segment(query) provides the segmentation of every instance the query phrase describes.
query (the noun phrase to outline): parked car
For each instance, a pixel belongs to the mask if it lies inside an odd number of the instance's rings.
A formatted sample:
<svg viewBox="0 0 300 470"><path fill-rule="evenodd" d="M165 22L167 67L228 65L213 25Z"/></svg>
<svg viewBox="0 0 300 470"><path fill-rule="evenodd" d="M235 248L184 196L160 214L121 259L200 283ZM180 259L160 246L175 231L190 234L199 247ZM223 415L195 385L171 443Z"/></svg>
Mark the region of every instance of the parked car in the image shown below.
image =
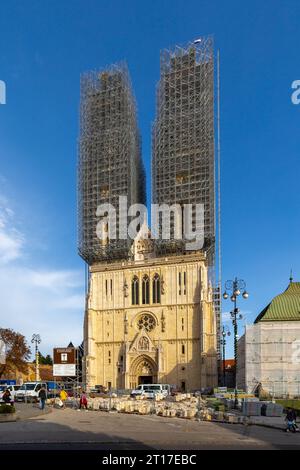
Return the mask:
<svg viewBox="0 0 300 470"><path fill-rule="evenodd" d="M60 391L59 385L56 382L52 381L46 381L47 389L47 397L50 398L55 398Z"/></svg>
<svg viewBox="0 0 300 470"><path fill-rule="evenodd" d="M102 385L95 385L95 389L99 392L97 393L106 393L108 392L108 388Z"/></svg>
<svg viewBox="0 0 300 470"><path fill-rule="evenodd" d="M143 395L144 393L144 385L139 385L137 388L132 390L130 394L131 397L135 397L139 395Z"/></svg>
<svg viewBox="0 0 300 470"><path fill-rule="evenodd" d="M0 385L0 398L2 398L2 396L7 387L6 385Z"/></svg>
<svg viewBox="0 0 300 470"><path fill-rule="evenodd" d="M15 401L15 397L16 391L21 387L17 385L8 385L4 384L6 385L0 385L0 402L3 402L3 394L6 389L7 389L10 391L11 397L11 401L13 402Z"/></svg>
<svg viewBox="0 0 300 470"><path fill-rule="evenodd" d="M46 390L48 390L46 382L26 382L16 391L15 396L15 401L25 401L25 399L29 402L33 402L38 400L39 394L39 392L43 386Z"/></svg>
<svg viewBox="0 0 300 470"><path fill-rule="evenodd" d="M168 384L161 384L162 386L162 393L166 396L172 395L171 394L171 386Z"/></svg>
<svg viewBox="0 0 300 470"><path fill-rule="evenodd" d="M131 395L131 397L142 396L146 398L154 398L156 393L160 393L164 395L165 397L169 395L170 393L170 386L167 384L140 384L136 389L132 390Z"/></svg>
<svg viewBox="0 0 300 470"><path fill-rule="evenodd" d="M96 386L92 388L89 390L89 394L91 398L96 397L106 396L108 392L108 389L105 387L101 385L96 385Z"/></svg>

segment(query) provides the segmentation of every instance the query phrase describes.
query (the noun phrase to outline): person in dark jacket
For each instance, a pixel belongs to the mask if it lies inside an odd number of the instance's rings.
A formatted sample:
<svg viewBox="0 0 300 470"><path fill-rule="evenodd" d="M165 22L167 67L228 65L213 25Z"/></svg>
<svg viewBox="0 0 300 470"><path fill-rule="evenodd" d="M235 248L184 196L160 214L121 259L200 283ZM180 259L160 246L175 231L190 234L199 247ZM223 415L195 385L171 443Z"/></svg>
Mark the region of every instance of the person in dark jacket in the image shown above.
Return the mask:
<svg viewBox="0 0 300 470"><path fill-rule="evenodd" d="M296 422L297 418L297 413L295 409L291 409L294 423L294 427L296 431L299 431L299 428Z"/></svg>
<svg viewBox="0 0 300 470"><path fill-rule="evenodd" d="M42 387L39 393L40 402L40 406L41 410L44 410L45 406L45 402L47 397L46 389L43 387Z"/></svg>
<svg viewBox="0 0 300 470"><path fill-rule="evenodd" d="M10 389L6 389L4 393L3 394L2 398L5 404L11 404L12 400L11 398L11 394L9 390Z"/></svg>
<svg viewBox="0 0 300 470"><path fill-rule="evenodd" d="M296 414L294 410L290 408L288 408L285 420L286 420L287 424L286 432L290 432L290 431L294 433L296 432Z"/></svg>

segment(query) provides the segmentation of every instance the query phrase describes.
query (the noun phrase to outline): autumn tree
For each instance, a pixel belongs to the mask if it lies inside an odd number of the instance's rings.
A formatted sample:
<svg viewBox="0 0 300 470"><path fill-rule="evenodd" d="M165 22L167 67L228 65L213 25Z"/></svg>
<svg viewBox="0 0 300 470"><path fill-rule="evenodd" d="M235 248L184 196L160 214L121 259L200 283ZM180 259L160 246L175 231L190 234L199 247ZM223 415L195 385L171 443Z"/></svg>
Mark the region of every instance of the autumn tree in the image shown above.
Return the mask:
<svg viewBox="0 0 300 470"><path fill-rule="evenodd" d="M27 345L25 337L11 329L0 329L0 339L4 342L5 346L6 355L6 359L4 364L0 364L0 378L11 373L14 373L17 369L19 372L26 373L27 371L27 361L29 360L31 352L29 346Z"/></svg>

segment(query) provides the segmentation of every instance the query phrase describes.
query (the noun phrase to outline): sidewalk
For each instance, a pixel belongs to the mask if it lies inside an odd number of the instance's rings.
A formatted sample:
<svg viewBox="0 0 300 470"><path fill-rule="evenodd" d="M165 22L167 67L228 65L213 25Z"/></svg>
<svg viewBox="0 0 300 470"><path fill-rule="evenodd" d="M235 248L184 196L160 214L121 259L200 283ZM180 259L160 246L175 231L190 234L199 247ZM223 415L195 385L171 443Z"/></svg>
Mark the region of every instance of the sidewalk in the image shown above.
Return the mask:
<svg viewBox="0 0 300 470"><path fill-rule="evenodd" d="M254 425L281 430L285 430L286 428L285 415L278 417L254 416L244 416L240 411L234 410L230 410L227 414L227 418L229 423L249 425ZM231 421L230 417L233 418Z"/></svg>
<svg viewBox="0 0 300 470"><path fill-rule="evenodd" d="M39 408L38 404L15 403L15 407L17 412L17 419L22 420L24 420L36 417L42 416L51 412L52 412L52 408L48 407L46 407L43 411Z"/></svg>
<svg viewBox="0 0 300 470"><path fill-rule="evenodd" d="M275 429L284 430L285 430L286 426L285 419L284 421L284 416L280 417L276 417L256 416L251 416L247 418L249 419L248 424L251 425L257 425Z"/></svg>

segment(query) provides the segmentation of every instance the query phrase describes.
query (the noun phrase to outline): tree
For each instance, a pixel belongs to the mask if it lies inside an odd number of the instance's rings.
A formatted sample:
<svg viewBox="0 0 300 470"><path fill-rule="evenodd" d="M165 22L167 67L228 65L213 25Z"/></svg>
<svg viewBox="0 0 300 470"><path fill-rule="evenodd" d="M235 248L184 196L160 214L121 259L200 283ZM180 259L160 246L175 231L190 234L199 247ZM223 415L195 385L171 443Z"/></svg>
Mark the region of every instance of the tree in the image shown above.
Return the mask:
<svg viewBox="0 0 300 470"><path fill-rule="evenodd" d="M48 354L45 356L39 352L39 364L44 365L53 365L53 362L51 356ZM35 362L35 358L33 362L34 364Z"/></svg>
<svg viewBox="0 0 300 470"><path fill-rule="evenodd" d="M45 364L48 365L53 365L53 361L50 355L48 353L45 358Z"/></svg>
<svg viewBox="0 0 300 470"><path fill-rule="evenodd" d="M26 374L28 365L27 362L30 357L31 351L28 345L27 345L25 337L11 329L0 329L0 339L5 343L6 355L6 359L5 364L0 364L0 378L12 372L18 371Z"/></svg>

